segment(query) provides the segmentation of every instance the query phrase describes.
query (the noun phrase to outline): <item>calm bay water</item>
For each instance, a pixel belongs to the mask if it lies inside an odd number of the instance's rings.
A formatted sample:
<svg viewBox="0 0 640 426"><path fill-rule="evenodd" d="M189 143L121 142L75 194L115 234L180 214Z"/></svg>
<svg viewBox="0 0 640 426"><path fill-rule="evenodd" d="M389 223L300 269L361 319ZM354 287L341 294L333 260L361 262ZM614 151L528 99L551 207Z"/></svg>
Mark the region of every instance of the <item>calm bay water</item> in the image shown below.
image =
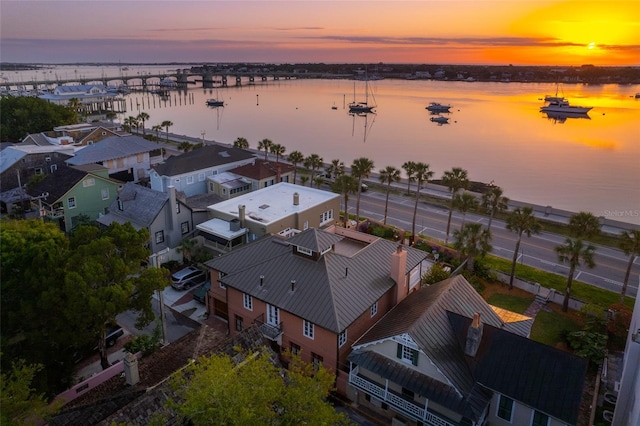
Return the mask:
<svg viewBox="0 0 640 426"><path fill-rule="evenodd" d="M362 117L349 115L345 106L354 99L354 82L350 80L280 80L209 89L196 85L186 90L172 92L168 101L152 94L133 93L127 96L129 111L119 119L143 111L150 115L147 128L167 120L174 123L169 132L205 139L231 144L237 137L246 137L253 149L264 137L284 146L288 152L299 149L305 156L316 152L327 162L338 158L349 166L354 158L366 157L374 161L376 170L392 165L399 168L409 160L429 163L437 178L454 166L467 169L471 180L494 182L512 199L573 211L590 211L596 215L640 225L640 99L633 98L640 86L600 85L563 85L563 93L573 104L593 106L588 118L568 118L564 121L550 119L539 111L544 95L555 93L554 84L456 82L385 79L369 82L377 113ZM120 71L114 68L83 67L72 70L59 67L50 71L60 75L117 76ZM449 124L442 125L432 122L425 107L430 101L452 104ZM171 65L127 70L129 76L142 72L171 70ZM209 108L204 104L207 98L221 98L225 103L224 108ZM357 101L364 100L365 82L357 81L355 87ZM23 78L31 80L35 72L31 71Z"/></svg>

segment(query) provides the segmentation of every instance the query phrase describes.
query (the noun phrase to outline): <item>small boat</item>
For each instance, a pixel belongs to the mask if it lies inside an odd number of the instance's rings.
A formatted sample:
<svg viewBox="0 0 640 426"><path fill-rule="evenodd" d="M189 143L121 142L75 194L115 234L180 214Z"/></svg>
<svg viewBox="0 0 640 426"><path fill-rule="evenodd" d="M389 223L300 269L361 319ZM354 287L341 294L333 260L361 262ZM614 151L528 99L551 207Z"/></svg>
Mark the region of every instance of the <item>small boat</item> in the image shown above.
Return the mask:
<svg viewBox="0 0 640 426"><path fill-rule="evenodd" d="M425 107L428 111L433 112L449 112L451 105L446 105L435 102L431 102L427 107Z"/></svg>
<svg viewBox="0 0 640 426"><path fill-rule="evenodd" d="M355 91L356 93L355 80L354 83L354 101L349 104L349 113L357 114L361 114L372 113L374 108L377 106L369 104L369 91L368 80L366 77L366 71L365 74L365 102L355 102Z"/></svg>
<svg viewBox="0 0 640 426"><path fill-rule="evenodd" d="M640 99L640 92L638 93L635 94L635 99Z"/></svg>
<svg viewBox="0 0 640 426"><path fill-rule="evenodd" d="M338 109L336 105L334 104L336 103L334 103L331 108L333 110L337 110Z"/></svg>
<svg viewBox="0 0 640 426"><path fill-rule="evenodd" d="M224 102L220 100L212 98L207 100L206 103L207 106L217 107L224 106Z"/></svg>
<svg viewBox="0 0 640 426"><path fill-rule="evenodd" d="M430 121L435 122L441 125L442 124L448 124L449 117L439 116L435 116L430 118Z"/></svg>
<svg viewBox="0 0 640 426"><path fill-rule="evenodd" d="M556 91L554 95L545 95L544 100L544 102L562 102L567 100L564 96L560 96L559 93L561 90L559 83L557 83L556 86ZM561 94L563 95L562 91Z"/></svg>
<svg viewBox="0 0 640 426"><path fill-rule="evenodd" d="M585 114L589 112L593 107L588 107L576 106L570 105L569 101L565 100L559 101L553 101L544 106L539 110L542 112L551 112L567 114Z"/></svg>

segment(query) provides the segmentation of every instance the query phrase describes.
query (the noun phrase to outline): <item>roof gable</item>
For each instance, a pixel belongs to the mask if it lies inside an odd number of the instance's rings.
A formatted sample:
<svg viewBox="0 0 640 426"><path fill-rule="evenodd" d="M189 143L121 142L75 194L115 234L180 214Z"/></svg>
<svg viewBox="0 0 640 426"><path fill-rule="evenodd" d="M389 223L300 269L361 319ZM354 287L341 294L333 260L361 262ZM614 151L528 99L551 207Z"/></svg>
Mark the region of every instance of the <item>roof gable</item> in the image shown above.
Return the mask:
<svg viewBox="0 0 640 426"><path fill-rule="evenodd" d="M255 162L251 164L247 164L233 168L228 172L255 180L263 180L271 177L275 177L279 174L292 173L295 168L291 165L284 163L275 163L266 161L256 158Z"/></svg>
<svg viewBox="0 0 640 426"><path fill-rule="evenodd" d="M102 217L111 215L119 218L123 222L129 222L142 228L146 228L150 226L168 202L169 198L168 194L160 191L156 191L128 181L118 194L117 199L112 202L109 208L109 214Z"/></svg>
<svg viewBox="0 0 640 426"><path fill-rule="evenodd" d="M48 203L52 204L59 200L89 174L88 172L71 167L64 166L60 166L56 172L45 176L43 180L27 190L28 194L35 197L41 196L43 194L49 194L43 199Z"/></svg>

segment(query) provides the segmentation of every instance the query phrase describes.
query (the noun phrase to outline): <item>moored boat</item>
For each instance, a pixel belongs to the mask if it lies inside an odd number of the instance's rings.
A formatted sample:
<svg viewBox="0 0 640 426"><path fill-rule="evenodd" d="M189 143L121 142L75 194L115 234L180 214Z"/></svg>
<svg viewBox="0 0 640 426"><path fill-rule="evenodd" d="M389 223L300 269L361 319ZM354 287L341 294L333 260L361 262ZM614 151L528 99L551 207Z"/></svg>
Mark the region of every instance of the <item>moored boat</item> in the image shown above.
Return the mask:
<svg viewBox="0 0 640 426"><path fill-rule="evenodd" d="M589 112L593 107L587 107L570 105L569 101L565 100L559 101L552 101L547 104L540 109L541 112L553 112L567 114L585 114Z"/></svg>
<svg viewBox="0 0 640 426"><path fill-rule="evenodd" d="M208 99L206 102L207 106L213 106L215 107L224 106L224 102L220 100L212 98L213 99Z"/></svg>
<svg viewBox="0 0 640 426"><path fill-rule="evenodd" d="M426 108L428 111L435 112L449 112L451 105L446 105L435 102L431 102Z"/></svg>

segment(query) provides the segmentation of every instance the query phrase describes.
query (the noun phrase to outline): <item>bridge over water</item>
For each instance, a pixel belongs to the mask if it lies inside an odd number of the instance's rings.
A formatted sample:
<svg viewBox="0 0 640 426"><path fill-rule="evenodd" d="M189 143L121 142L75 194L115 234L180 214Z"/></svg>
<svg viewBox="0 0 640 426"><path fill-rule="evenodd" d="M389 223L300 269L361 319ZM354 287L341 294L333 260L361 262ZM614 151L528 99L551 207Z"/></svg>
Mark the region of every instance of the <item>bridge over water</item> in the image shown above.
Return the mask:
<svg viewBox="0 0 640 426"><path fill-rule="evenodd" d="M114 77L79 77L50 80L45 79L22 82L15 82L3 81L0 86L8 91L20 88L31 90L56 87L61 85L98 83L107 86L116 86L123 84L132 89L147 90L155 89L164 86L170 88L186 88L201 82L204 88L209 88L219 86L227 86L231 80L237 85L241 85L246 82L277 80L328 78L327 74L317 73L308 73L273 71L243 71L245 72L222 70L216 71L208 70L204 72L192 72L188 70L178 70L174 73L138 74L129 76L125 74Z"/></svg>

